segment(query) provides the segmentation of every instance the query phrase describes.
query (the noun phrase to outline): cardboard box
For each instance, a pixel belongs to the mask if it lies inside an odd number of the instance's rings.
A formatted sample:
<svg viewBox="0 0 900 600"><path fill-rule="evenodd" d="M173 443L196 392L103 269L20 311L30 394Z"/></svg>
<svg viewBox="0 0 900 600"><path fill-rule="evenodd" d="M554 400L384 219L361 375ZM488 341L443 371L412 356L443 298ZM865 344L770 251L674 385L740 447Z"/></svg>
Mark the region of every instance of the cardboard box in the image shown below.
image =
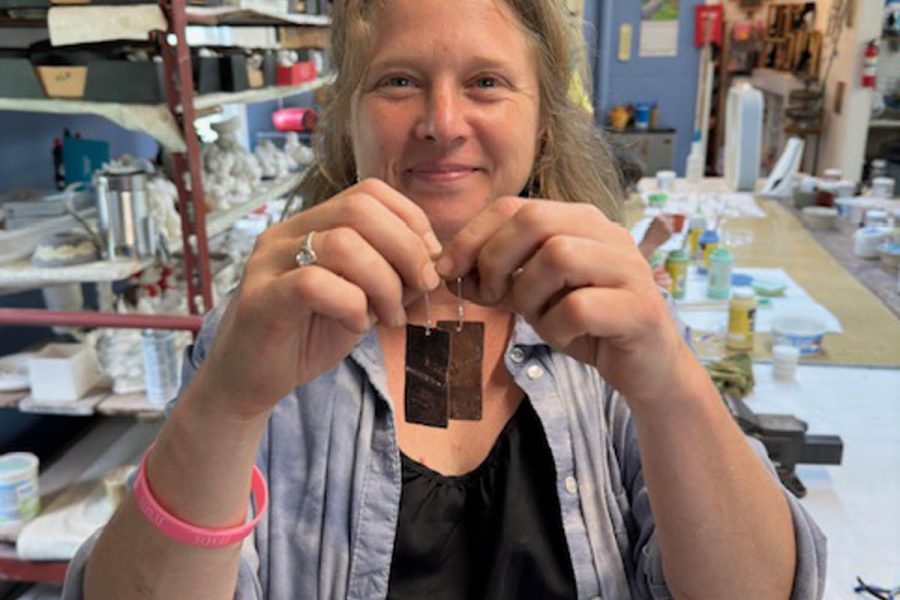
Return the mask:
<svg viewBox="0 0 900 600"><path fill-rule="evenodd" d="M197 94L205 94L218 92L222 91L220 57L214 56L199 56L195 55L192 59L193 76L195 88Z"/></svg>
<svg viewBox="0 0 900 600"><path fill-rule="evenodd" d="M47 98L74 99L84 98L88 67L84 66L35 66L37 74Z"/></svg>

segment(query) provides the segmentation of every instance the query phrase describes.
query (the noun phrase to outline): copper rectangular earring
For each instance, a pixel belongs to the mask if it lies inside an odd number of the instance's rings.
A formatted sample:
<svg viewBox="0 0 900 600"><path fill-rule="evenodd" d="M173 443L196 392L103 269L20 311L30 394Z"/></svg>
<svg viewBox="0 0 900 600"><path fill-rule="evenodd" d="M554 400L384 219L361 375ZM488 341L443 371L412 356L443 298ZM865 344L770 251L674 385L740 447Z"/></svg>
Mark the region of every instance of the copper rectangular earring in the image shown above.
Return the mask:
<svg viewBox="0 0 900 600"><path fill-rule="evenodd" d="M461 291L461 279L457 279L458 313L457 321L440 321L434 326L431 316L430 298L426 295L426 326L407 325L406 353L405 418L407 422L436 427L446 428L449 419L468 420L480 420L482 416L482 375L484 324L480 322L465 322Z"/></svg>
<svg viewBox="0 0 900 600"><path fill-rule="evenodd" d="M482 416L482 375L484 332L484 324L480 322L464 322L464 311L462 301L461 278L457 278L457 294L458 300L457 319L456 323L446 321L437 323L439 328L450 333L450 361L448 374L449 418L460 420L480 420Z"/></svg>

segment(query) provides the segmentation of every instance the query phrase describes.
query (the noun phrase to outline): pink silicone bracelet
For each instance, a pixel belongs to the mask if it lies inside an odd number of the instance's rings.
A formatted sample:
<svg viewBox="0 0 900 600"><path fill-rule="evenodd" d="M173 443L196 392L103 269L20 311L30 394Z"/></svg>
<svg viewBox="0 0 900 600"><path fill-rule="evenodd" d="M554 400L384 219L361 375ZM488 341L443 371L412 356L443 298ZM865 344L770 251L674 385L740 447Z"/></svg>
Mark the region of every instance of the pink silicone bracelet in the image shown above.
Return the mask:
<svg viewBox="0 0 900 600"><path fill-rule="evenodd" d="M254 464L252 472L251 488L258 505L258 509L253 520L241 526L225 529L208 529L189 524L172 515L163 508L154 497L149 487L146 475L146 464L152 446L144 455L139 467L134 487L134 497L141 512L158 530L171 539L186 544L206 548L218 548L231 545L241 541L251 533L262 517L268 505L268 491L266 483L260 470Z"/></svg>

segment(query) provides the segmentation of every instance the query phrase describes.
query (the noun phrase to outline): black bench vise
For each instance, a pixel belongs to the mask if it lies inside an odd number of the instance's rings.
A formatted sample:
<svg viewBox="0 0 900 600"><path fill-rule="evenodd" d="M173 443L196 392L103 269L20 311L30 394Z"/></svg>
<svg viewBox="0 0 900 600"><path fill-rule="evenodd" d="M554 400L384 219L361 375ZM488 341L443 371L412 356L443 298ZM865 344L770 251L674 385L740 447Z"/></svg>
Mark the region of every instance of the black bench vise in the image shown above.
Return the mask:
<svg viewBox="0 0 900 600"><path fill-rule="evenodd" d="M808 426L806 422L792 415L782 414L756 414L739 398L723 395L723 400L734 418L745 434L753 437L762 442L782 482L796 497L801 498L806 494L806 489L796 474L795 469L797 464L814 464L837 465L842 464L843 442L839 435L807 435Z"/></svg>

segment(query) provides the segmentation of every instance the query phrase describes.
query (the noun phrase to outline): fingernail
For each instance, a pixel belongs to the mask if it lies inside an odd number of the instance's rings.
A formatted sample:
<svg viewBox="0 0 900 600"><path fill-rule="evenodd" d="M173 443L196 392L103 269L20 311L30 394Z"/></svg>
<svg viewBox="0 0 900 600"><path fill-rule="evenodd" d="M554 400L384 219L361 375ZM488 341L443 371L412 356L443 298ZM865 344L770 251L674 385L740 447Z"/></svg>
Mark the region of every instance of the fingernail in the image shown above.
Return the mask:
<svg viewBox="0 0 900 600"><path fill-rule="evenodd" d="M405 310L401 307L398 307L395 312L392 318L392 325L395 327L400 327L405 326L407 322L407 318Z"/></svg>
<svg viewBox="0 0 900 600"><path fill-rule="evenodd" d="M432 256L440 255L443 249L442 246L436 236L433 232L429 231L424 236L424 240L429 251Z"/></svg>
<svg viewBox="0 0 900 600"><path fill-rule="evenodd" d="M440 257L435 266L436 271L443 276L448 277L452 273L453 265L454 267L452 258L448 254Z"/></svg>
<svg viewBox="0 0 900 600"><path fill-rule="evenodd" d="M437 288L441 284L441 279L437 272L433 263L429 262L422 268L421 278L421 282L423 286L427 291L431 291Z"/></svg>

